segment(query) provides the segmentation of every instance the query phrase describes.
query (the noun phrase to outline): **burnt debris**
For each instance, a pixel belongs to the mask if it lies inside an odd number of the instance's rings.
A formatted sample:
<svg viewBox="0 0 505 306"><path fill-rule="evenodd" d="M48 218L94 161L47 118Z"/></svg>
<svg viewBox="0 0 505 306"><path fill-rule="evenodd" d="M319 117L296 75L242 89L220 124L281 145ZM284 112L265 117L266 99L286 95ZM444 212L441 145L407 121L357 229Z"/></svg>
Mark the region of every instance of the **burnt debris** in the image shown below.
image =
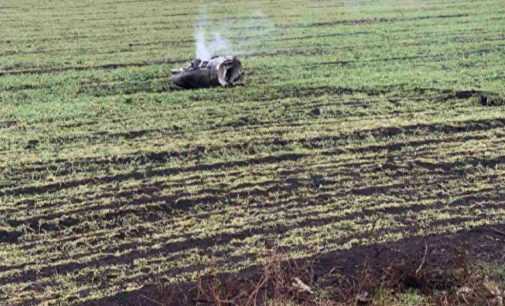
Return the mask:
<svg viewBox="0 0 505 306"><path fill-rule="evenodd" d="M178 69L172 71L171 83L177 88L184 89L206 88L220 86L225 87L239 85L242 75L240 60L234 56L221 56L217 57L214 57L207 61L196 59L191 62L188 66Z"/></svg>

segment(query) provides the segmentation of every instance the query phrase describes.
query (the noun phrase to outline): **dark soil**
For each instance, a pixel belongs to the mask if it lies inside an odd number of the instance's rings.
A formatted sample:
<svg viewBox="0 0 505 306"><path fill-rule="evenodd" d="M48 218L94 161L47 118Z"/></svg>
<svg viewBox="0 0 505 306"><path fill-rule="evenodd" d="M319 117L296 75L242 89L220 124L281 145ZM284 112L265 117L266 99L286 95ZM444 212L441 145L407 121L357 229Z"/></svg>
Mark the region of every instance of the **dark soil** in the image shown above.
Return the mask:
<svg viewBox="0 0 505 306"><path fill-rule="evenodd" d="M18 238L22 236L22 232L16 231L17 230L8 229L0 227L0 243L16 243L18 239Z"/></svg>
<svg viewBox="0 0 505 306"><path fill-rule="evenodd" d="M318 288L335 293L334 300L345 299L340 293L348 286L350 280L358 280L365 269L374 281L368 281L368 286L379 283L384 284L395 290L415 289L427 293L437 290L450 290L457 286L457 279L453 273L464 261L472 265L479 262L499 264L505 264L505 224L491 226L484 226L453 234L411 238L396 242L356 247L349 250L333 252L284 264L299 267L310 267L312 284L317 284ZM198 283L184 283L167 287L151 285L130 293L121 293L111 297L86 303L83 305L196 305L198 298ZM254 284L261 279L264 268L256 266L237 274L223 274L219 276L222 284ZM365 287L361 289L374 290Z"/></svg>

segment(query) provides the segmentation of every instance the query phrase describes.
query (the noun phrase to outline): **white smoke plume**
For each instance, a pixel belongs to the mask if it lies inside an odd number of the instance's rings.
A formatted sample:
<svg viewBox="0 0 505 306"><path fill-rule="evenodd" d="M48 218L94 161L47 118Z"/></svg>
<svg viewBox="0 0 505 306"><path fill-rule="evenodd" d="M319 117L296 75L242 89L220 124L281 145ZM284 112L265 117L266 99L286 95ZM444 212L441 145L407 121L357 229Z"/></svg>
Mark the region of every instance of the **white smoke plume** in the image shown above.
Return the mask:
<svg viewBox="0 0 505 306"><path fill-rule="evenodd" d="M273 32L274 26L272 22L258 9L247 12L247 18L242 19L238 18L232 20L225 17L221 19L215 18L209 21L207 5L200 10L199 18L196 21L194 28L195 49L196 57L203 60L208 60L214 56L250 54L265 45L264 40Z"/></svg>
<svg viewBox="0 0 505 306"><path fill-rule="evenodd" d="M208 60L212 57L218 55L228 55L232 53L231 44L218 30L211 30L208 21L207 8L203 9L197 22L195 28L194 35L196 46L196 57L202 60ZM210 41L207 37L209 30L211 35Z"/></svg>

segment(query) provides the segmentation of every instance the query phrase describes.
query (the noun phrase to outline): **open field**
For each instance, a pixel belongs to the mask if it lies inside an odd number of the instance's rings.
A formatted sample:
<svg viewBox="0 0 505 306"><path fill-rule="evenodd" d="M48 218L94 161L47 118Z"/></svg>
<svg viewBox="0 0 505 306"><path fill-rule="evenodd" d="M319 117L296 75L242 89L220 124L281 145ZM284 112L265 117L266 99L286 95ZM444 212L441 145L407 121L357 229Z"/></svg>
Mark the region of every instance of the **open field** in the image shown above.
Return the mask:
<svg viewBox="0 0 505 306"><path fill-rule="evenodd" d="M505 222L505 108L500 97L505 98L505 7L502 0L260 1L222 1L227 5L207 4L209 23L225 25L246 70L246 87L176 92L166 86L171 70L194 56L193 23L202 13L201 1L3 0L0 4L0 304L76 303L97 300L154 283L192 281L212 264L232 273L260 263L266 245L275 244L287 249L295 259L422 235L451 233Z"/></svg>

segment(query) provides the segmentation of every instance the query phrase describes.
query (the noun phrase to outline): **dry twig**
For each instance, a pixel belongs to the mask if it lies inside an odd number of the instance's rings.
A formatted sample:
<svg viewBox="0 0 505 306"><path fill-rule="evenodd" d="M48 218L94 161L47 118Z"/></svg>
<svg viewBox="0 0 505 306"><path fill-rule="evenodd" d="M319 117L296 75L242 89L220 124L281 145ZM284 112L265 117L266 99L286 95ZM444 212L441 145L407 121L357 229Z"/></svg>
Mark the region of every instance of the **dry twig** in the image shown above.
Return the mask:
<svg viewBox="0 0 505 306"><path fill-rule="evenodd" d="M426 241L425 242L425 248L423 257L419 266L418 267L415 272L416 276L418 276L424 266L425 265L428 252L428 245Z"/></svg>
<svg viewBox="0 0 505 306"><path fill-rule="evenodd" d="M140 297L145 299L149 301L158 305L163 306L163 304L155 300L144 295L140 295Z"/></svg>

